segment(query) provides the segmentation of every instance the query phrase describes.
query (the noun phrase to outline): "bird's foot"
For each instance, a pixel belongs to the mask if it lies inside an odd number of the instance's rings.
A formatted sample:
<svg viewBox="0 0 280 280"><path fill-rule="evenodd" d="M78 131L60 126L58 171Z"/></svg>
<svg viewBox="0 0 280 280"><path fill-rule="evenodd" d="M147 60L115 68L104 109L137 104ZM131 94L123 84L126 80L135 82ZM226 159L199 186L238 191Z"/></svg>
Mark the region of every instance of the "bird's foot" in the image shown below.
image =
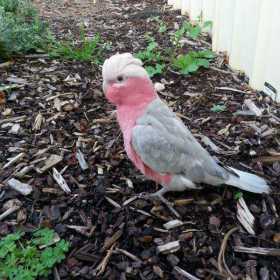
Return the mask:
<svg viewBox="0 0 280 280"><path fill-rule="evenodd" d="M139 194L138 197L138 198L147 200L151 200L154 201L154 200L162 202L172 213L177 218L181 218L180 214L174 209L173 205L174 204L170 202L165 198L164 198L162 190L161 190L157 192L150 194L152 193L146 193L144 192Z"/></svg>

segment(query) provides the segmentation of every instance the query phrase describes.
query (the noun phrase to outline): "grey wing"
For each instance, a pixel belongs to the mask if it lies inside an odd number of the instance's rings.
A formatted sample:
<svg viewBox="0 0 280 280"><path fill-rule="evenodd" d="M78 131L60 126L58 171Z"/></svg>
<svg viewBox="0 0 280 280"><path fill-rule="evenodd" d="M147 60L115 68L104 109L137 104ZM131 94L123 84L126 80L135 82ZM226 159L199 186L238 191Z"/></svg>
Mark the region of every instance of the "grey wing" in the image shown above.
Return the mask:
<svg viewBox="0 0 280 280"><path fill-rule="evenodd" d="M144 115L138 119L132 133L132 145L134 149L141 158L143 162L153 170L160 173L169 173L182 175L196 183L203 182L214 185L222 184L228 177L227 171L218 165L206 150L202 147L183 123L160 99L155 99L148 107Z"/></svg>

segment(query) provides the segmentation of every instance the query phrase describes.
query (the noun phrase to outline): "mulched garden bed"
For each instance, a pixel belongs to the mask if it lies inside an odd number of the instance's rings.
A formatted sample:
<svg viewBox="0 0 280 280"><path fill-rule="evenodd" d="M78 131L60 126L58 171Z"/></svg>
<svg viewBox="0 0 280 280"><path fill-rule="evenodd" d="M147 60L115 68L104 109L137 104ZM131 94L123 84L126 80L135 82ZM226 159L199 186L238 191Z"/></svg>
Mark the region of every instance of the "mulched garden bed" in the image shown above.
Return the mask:
<svg viewBox="0 0 280 280"><path fill-rule="evenodd" d="M255 220L254 225L246 229L237 216L240 203L238 190L229 187L217 188L206 186L204 190L170 194L166 196L175 206L182 218L179 223L164 206L136 198L143 191L153 192L160 187L145 179L128 160L124 151L121 134L115 119L114 108L106 102L102 92L101 67L86 63L55 60L43 55L31 55L15 60L8 66L0 65L0 83L14 86L2 101L0 124L0 207L10 199L21 207L7 217L1 217L5 209L0 211L0 238L20 228L28 232L39 226L52 227L60 236L71 243L71 250L66 260L55 268L49 279L225 279L231 275L232 279L280 279L280 221L279 217L280 139L279 135L280 119L280 107L262 94L250 88L244 75L230 70L223 55L219 55L209 69L201 70L191 76L184 76L168 71L164 76L155 78L154 82L161 82L166 88L158 94L174 109L206 148L223 163L248 171L254 172L268 179L272 186L272 194L266 196L243 193L245 203ZM104 2L99 8L84 12L85 3L81 7L70 0L55 7L51 6L53 1L36 2L42 14L59 38L70 32L79 36L79 24L83 23L89 35L99 31L104 39L112 42L112 48L107 52L108 57L117 52L135 52L146 46L144 33L151 32L164 48L170 44L166 34L162 36L157 33L156 23L147 19L159 15L168 26L168 32L174 31L174 22L182 22L182 17L176 12L164 8L164 1L120 1ZM13 178L32 187L32 194L23 195L9 187L9 181ZM260 116L248 111L244 105L247 99L263 110ZM195 42L192 48L209 48L209 38L205 37ZM61 181L56 181L53 168L60 172L68 186L69 190L61 188ZM217 113L210 109L216 104L226 104L225 111ZM70 18L61 16L67 9L77 15ZM170 243L170 250L160 246ZM260 247L273 249L260 251Z"/></svg>

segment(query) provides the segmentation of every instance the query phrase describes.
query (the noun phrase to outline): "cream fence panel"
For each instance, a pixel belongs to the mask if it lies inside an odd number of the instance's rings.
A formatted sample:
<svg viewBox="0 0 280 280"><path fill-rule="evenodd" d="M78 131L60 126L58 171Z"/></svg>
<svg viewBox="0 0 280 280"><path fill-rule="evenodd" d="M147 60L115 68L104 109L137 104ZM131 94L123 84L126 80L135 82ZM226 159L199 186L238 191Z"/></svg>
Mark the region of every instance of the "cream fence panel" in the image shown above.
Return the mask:
<svg viewBox="0 0 280 280"><path fill-rule="evenodd" d="M232 68L237 70L244 71L249 78L250 85L257 90L262 90L271 96L280 103L280 0L168 0L168 4L174 8L181 10L182 14L188 14L191 20L195 20L200 16L204 21L213 20L213 28L210 33L212 36L212 49L216 52L226 52L229 57L229 62Z"/></svg>

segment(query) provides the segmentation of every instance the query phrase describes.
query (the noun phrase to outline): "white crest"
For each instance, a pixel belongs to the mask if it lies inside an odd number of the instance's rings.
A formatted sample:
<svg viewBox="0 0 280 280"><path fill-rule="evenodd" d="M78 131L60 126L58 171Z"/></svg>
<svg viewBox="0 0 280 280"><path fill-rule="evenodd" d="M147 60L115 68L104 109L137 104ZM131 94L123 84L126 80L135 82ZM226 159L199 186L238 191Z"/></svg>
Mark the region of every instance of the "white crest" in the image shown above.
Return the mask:
<svg viewBox="0 0 280 280"><path fill-rule="evenodd" d="M120 54L118 53L108 58L110 59L106 59L103 65L102 70L103 81L106 82L111 80L115 80L117 77L121 75L127 77L148 77L148 75L146 71L142 66L143 64L141 60L134 57L133 56L132 54L128 53L124 53Z"/></svg>

